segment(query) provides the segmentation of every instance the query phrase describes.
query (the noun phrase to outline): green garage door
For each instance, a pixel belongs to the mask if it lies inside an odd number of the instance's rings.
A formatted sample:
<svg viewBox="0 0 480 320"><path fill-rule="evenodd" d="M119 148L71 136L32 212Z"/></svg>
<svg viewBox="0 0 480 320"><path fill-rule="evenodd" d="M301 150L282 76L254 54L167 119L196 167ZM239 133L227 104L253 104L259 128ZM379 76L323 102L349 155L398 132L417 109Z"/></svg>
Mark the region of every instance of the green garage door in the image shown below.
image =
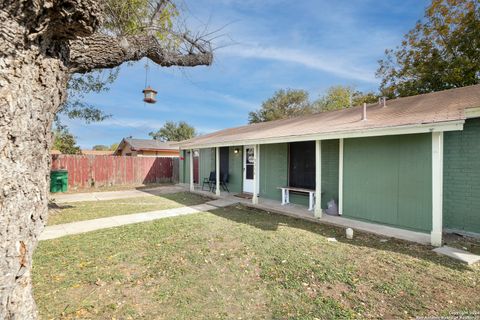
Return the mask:
<svg viewBox="0 0 480 320"><path fill-rule="evenodd" d="M408 229L431 232L432 195L431 186L432 177L431 134L417 134L413 135L389 136L366 138L344 139L344 183L343 198L344 202L343 213L345 217L355 218Z"/></svg>

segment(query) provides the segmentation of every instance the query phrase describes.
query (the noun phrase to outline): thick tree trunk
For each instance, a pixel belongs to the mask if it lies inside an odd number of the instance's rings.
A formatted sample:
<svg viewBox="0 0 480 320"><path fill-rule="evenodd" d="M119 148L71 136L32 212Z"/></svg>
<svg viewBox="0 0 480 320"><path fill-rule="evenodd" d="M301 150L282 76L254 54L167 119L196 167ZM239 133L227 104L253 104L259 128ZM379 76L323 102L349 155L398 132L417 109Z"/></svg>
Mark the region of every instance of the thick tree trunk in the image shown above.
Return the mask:
<svg viewBox="0 0 480 320"><path fill-rule="evenodd" d="M128 61L133 61L147 57L162 66L187 66L210 65L213 58L209 42L201 39L192 39L185 33L184 39L190 49L182 51L163 47L161 42L146 36L129 37L121 39L95 33L101 24L104 14L101 7L104 2L96 0L0 0L0 319L37 319L36 307L32 294L31 272L33 251L37 245L39 236L44 227L47 217L50 158L51 126L55 113L66 97L66 86L69 75L74 72L87 72L99 68L110 68Z"/></svg>
<svg viewBox="0 0 480 320"><path fill-rule="evenodd" d="M60 59L50 57L33 45L27 50L13 50L1 42L2 55L0 55L0 319L33 319L37 317L35 304L32 294L31 270L33 253L38 241L38 237L44 227L47 217L49 167L50 159L49 155L51 124L56 110L64 98L67 78L66 69Z"/></svg>

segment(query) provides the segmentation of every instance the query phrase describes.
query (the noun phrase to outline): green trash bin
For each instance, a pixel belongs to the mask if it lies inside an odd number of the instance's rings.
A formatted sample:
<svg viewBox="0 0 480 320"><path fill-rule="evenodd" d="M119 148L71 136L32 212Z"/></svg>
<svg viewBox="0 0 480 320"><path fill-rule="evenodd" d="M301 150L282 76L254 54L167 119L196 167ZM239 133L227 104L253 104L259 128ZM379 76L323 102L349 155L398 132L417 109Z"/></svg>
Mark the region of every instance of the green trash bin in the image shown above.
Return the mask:
<svg viewBox="0 0 480 320"><path fill-rule="evenodd" d="M66 192L68 188L68 171L66 170L53 170L52 172L51 170L50 188L50 192L54 193L61 192Z"/></svg>

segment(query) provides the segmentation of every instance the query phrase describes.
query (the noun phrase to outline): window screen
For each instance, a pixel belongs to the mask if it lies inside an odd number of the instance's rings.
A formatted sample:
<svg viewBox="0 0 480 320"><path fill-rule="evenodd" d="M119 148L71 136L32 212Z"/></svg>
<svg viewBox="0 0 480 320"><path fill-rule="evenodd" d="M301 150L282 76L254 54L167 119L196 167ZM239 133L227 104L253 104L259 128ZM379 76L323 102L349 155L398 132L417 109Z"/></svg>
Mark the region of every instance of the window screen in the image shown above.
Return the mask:
<svg viewBox="0 0 480 320"><path fill-rule="evenodd" d="M302 188L315 189L315 141L309 141L307 142L300 142L290 143L289 148L289 186Z"/></svg>

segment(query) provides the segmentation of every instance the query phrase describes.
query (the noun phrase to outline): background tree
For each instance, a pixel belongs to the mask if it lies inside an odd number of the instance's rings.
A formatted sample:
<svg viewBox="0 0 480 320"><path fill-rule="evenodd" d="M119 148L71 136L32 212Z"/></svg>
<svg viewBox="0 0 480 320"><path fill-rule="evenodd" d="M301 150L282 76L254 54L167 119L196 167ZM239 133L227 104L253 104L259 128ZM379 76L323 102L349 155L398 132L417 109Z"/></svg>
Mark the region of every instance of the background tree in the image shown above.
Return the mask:
<svg viewBox="0 0 480 320"><path fill-rule="evenodd" d="M172 121L167 121L162 128L161 128L156 132L150 132L149 134L153 139L163 141L180 141L190 139L196 136L196 131L194 127L183 121L177 123Z"/></svg>
<svg viewBox="0 0 480 320"><path fill-rule="evenodd" d="M423 21L419 21L412 30L405 35L401 45L394 49L386 50L384 59L380 60L377 74L382 80L380 88L383 94L390 97L401 96L408 96L459 87L471 85L480 83L480 4L478 0L433 0L426 10Z"/></svg>
<svg viewBox="0 0 480 320"><path fill-rule="evenodd" d="M59 151L63 154L81 154L81 149L76 144L76 138L68 130L66 126L57 127L53 134L53 149Z"/></svg>
<svg viewBox="0 0 480 320"><path fill-rule="evenodd" d="M85 74L94 70L115 68L127 61L137 61L145 57L163 67L177 66L188 67L211 64L213 59L210 41L200 36L193 36L179 19L179 12L172 0L58 0L54 1L34 0L0 0L0 67L0 183L2 190L0 197L0 319L36 319L37 313L31 290L31 277L32 255L48 216L48 185L52 139L51 125L66 99L67 85L73 74Z"/></svg>
<svg viewBox="0 0 480 320"><path fill-rule="evenodd" d="M255 123L275 120L288 118L312 113L314 111L310 103L308 91L302 90L296 90L290 89L284 90L282 89L275 92L274 96L263 102L260 110L249 112L249 123Z"/></svg>
<svg viewBox="0 0 480 320"><path fill-rule="evenodd" d="M110 145L109 149L110 151L114 151L118 148L119 144L120 143L112 143L114 144Z"/></svg>
<svg viewBox="0 0 480 320"><path fill-rule="evenodd" d="M333 86L328 89L325 95L321 96L314 104L316 110L323 112L328 111L344 109L354 106L362 105L364 103L374 103L378 101L378 96L372 92L364 93L360 91L356 90L352 87L348 86L343 86L339 85L337 86Z"/></svg>
<svg viewBox="0 0 480 320"><path fill-rule="evenodd" d="M71 77L67 84L67 99L62 105L57 113L56 121L58 125L61 125L58 115L62 114L71 119L79 119L83 120L87 123L94 122L100 122L111 116L92 104L85 102L84 98L88 94L105 92L110 89L109 85L115 81L118 76L119 68L107 70L96 70L83 74L76 74Z"/></svg>
<svg viewBox="0 0 480 320"><path fill-rule="evenodd" d="M110 146L104 145L94 145L92 148L92 150L101 151L108 151L110 150Z"/></svg>

